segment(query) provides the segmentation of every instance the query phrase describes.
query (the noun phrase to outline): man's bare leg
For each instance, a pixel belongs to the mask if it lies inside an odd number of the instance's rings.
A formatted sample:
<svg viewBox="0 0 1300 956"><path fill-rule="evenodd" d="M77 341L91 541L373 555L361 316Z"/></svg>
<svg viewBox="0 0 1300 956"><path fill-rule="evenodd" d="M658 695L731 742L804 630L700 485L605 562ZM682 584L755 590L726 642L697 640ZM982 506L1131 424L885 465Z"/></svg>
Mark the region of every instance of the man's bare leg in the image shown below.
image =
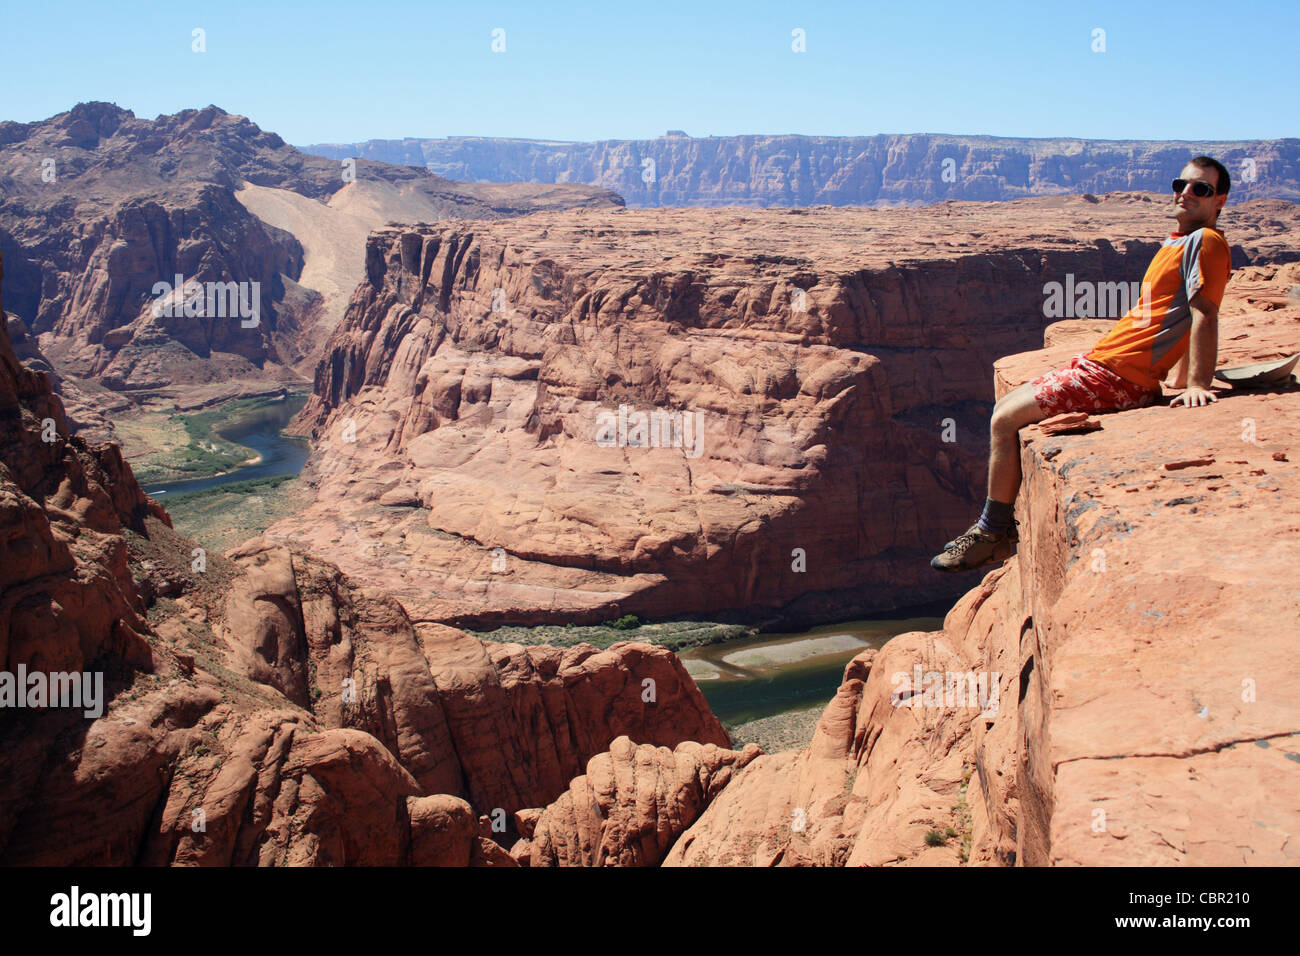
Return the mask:
<svg viewBox="0 0 1300 956"><path fill-rule="evenodd" d="M1007 556L1014 541L1012 508L1021 480L1019 432L1024 426L1045 419L1048 415L1037 403L1032 386L1027 383L1010 392L996 403L990 425L990 451L987 500L976 526L947 545L944 552L932 559L931 566L940 571L970 570Z"/></svg>
<svg viewBox="0 0 1300 956"><path fill-rule="evenodd" d="M1035 400L1033 387L1026 383L1006 394L996 403L990 425L990 453L987 496L997 502L1014 503L1022 479L1020 461L1019 432L1024 426L1044 420L1048 416Z"/></svg>

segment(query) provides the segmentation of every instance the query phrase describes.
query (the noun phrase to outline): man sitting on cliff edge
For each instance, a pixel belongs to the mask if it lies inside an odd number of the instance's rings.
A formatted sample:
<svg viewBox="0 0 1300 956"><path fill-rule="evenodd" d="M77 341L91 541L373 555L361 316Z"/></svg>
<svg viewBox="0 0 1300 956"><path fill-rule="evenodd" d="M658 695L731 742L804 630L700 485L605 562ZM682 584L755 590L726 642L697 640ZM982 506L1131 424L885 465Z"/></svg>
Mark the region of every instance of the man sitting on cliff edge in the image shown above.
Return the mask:
<svg viewBox="0 0 1300 956"><path fill-rule="evenodd" d="M1206 155L1193 158L1173 182L1175 215L1178 226L1157 251L1144 277L1142 298L1088 353L1075 356L1068 368L1049 372L1005 394L995 405L990 426L991 441L986 504L977 522L930 561L933 568L947 572L970 570L1006 559L1017 539L1012 507L1021 482L1019 430L1025 426L1065 412L1117 411L1148 406L1161 396L1160 380L1168 374L1171 388L1186 388L1169 406L1203 406L1218 400L1210 388L1217 357L1217 313L1230 274L1230 250L1216 223L1230 188L1230 174L1222 164Z"/></svg>

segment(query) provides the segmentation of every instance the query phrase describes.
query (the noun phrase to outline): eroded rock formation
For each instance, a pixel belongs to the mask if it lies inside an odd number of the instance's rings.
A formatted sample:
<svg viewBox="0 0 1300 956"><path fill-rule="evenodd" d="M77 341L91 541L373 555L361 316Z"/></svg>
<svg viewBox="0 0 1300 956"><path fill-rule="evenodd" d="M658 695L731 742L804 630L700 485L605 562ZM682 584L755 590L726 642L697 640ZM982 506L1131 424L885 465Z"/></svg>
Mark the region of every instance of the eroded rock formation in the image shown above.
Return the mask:
<svg viewBox="0 0 1300 956"><path fill-rule="evenodd" d="M101 717L66 708L0 710L0 863L47 864L844 865L1293 863L1300 661L1287 623L1295 621L1296 439L1300 426L1295 380L1271 391L1229 391L1207 409L1149 408L1096 417L1103 427L1085 432L1024 431L1020 551L962 597L937 633L903 635L852 662L808 749L768 755L735 750L675 657L641 644L551 649L480 641L443 623L478 601L496 615L668 607L702 594L700 607L747 607L734 596L772 586L764 535L786 563L794 527L855 574L891 553L857 548L857 537L904 547L909 532L945 537L970 519L967 489L984 442L962 436L939 465L940 420L988 379L962 363L1025 331L984 311L951 334L930 324L947 275L1029 304L1041 335L1041 284L1071 269L1126 267L1126 257L1095 242L1155 218L1138 197L1030 202L1092 224L1062 237L1031 217L992 240L976 225L1001 211L952 208L934 215L971 217L960 239L892 235L882 219L875 267L835 259L795 284L806 264L781 246L742 254L761 227L656 272L633 227L617 236L624 266L583 273L563 250L592 220L524 219L546 233L516 247L450 226L380 235L349 320L336 334L309 417L324 439L314 467L322 495L289 548L267 536L222 556L202 554L141 491L115 447L73 437L46 374L23 367L0 328L0 668L102 672L108 701ZM1300 325L1294 206L1263 202L1242 210L1220 331L1220 366L1290 354ZM675 449L626 448L604 469L586 430L592 410L620 402L712 410L724 438L694 459ZM1099 329L1088 320L1047 326L1047 348L991 361L999 395L1084 347ZM900 255L924 242L964 244L955 264ZM860 445L910 417L866 470ZM834 481L874 490L883 474L885 492L845 505ZM796 286L809 298L797 319L771 305ZM325 520L335 511L360 519L346 543ZM514 581L502 597L491 562L502 558ZM605 595L563 593L607 574ZM358 577L300 550L304 544L359 570ZM948 499L915 495L946 476ZM798 588L835 587L837 570ZM491 311L496 287L515 312Z"/></svg>
<svg viewBox="0 0 1300 956"><path fill-rule="evenodd" d="M675 657L662 649L629 643L564 650L488 644L443 626L413 627L400 605L386 594L354 585L329 563L255 540L226 556L209 555L172 529L166 513L142 492L115 444L92 446L73 435L46 374L23 367L0 326L0 668L9 683L20 674L92 674L102 679L102 696L70 702L23 693L27 707L7 698L0 712L0 861L6 864L514 865L501 843L515 839L510 830L482 833L479 820L547 804L619 735L669 747L691 738L726 747L730 740Z"/></svg>
<svg viewBox="0 0 1300 956"><path fill-rule="evenodd" d="M987 371L998 358L1042 343L1047 283L1135 283L1170 224L1167 206L1139 194L929 206L923 210L641 211L542 213L501 222L425 226L376 232L367 247L367 276L329 342L303 422L318 440L305 475L316 485L316 503L269 530L272 537L329 553L349 575L390 590L416 619L471 626L730 613L818 621L958 595L965 585L932 573L926 559L969 520L982 495L990 391ZM1293 260L1300 217L1291 203L1263 201L1235 208L1229 230L1240 266ZM648 433L635 433L634 415L655 415Z"/></svg>
<svg viewBox="0 0 1300 956"><path fill-rule="evenodd" d="M364 231L399 213L402 220L431 220L450 215L473 219L584 205L622 205L619 196L581 185L457 184L420 170L364 161L346 169L332 160L305 155L247 120L212 106L145 121L110 103L84 103L42 122L0 124L0 246L9 268L7 303L40 339L42 349L61 371L134 396L241 381L266 386L303 378L294 366L306 360L309 368L337 315L329 315L336 267L356 283L349 264L362 262ZM205 301L205 314L156 314L156 283L174 283L178 273L185 282L243 284L244 305L257 304L256 315ZM283 203L300 200L296 218L278 216L277 195ZM329 204L344 193L347 217ZM349 245L356 245L333 262L334 245Z"/></svg>
<svg viewBox="0 0 1300 956"><path fill-rule="evenodd" d="M688 741L673 748L636 745L627 737L618 737L605 752L589 760L585 774L572 780L567 790L551 804L527 817L529 832L510 852L513 857L528 866L658 866L674 843L737 772L762 752L753 743L740 752Z"/></svg>

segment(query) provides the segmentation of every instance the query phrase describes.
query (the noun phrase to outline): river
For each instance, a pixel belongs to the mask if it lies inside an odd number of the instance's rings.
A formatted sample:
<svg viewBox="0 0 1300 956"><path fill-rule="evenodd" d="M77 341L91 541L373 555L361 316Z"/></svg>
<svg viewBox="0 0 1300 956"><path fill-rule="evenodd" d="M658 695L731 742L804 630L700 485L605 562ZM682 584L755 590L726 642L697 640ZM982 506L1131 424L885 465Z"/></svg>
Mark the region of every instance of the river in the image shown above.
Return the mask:
<svg viewBox="0 0 1300 956"><path fill-rule="evenodd" d="M823 626L799 633L766 634L685 650L679 655L691 676L695 679L715 715L730 726L827 702L835 695L847 663L868 647L880 647L896 635L912 631L930 631L942 628L944 608L930 606L898 612L908 616L870 619Z"/></svg>
<svg viewBox="0 0 1300 956"><path fill-rule="evenodd" d="M209 490L227 484L255 479L298 474L307 460L309 448L305 439L284 435L283 430L305 403L306 395L288 396L284 401L266 405L243 412L229 422L214 429L223 438L254 450L261 459L255 464L244 465L222 475L172 481L144 487L145 492L154 497Z"/></svg>
<svg viewBox="0 0 1300 956"><path fill-rule="evenodd" d="M765 634L687 650L679 654L690 675L696 680L716 717L732 725L827 703L835 693L847 663L865 648L878 647L900 632L939 630L948 606L932 605L898 612L891 616L821 626L802 632ZM146 493L157 497L207 490L231 483L298 473L309 455L306 441L283 434L283 429L305 402L305 396L290 396L286 401L246 411L216 430L221 437L255 450L262 460L222 475L174 481L145 487Z"/></svg>

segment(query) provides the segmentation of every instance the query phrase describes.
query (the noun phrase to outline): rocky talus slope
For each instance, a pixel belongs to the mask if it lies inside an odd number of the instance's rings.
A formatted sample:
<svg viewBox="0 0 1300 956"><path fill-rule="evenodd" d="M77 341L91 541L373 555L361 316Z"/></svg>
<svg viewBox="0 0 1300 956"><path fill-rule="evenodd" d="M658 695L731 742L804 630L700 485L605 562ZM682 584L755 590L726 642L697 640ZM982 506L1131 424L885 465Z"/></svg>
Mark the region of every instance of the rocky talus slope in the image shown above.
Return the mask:
<svg viewBox="0 0 1300 956"><path fill-rule="evenodd" d="M1300 200L1300 139L1219 142L1115 141L920 134L849 137L790 135L690 136L678 131L655 139L567 142L482 137L414 138L306 146L304 151L334 158L358 157L385 162L425 166L442 177L485 182L587 183L615 190L632 206L772 206L918 204L949 200L1008 200L1039 195L1127 190L1165 191L1174 171L1195 154L1207 153L1227 164L1234 178L1233 199L1279 198Z"/></svg>
<svg viewBox="0 0 1300 956"><path fill-rule="evenodd" d="M537 863L653 862L655 822L694 819L663 858L663 865L1296 865L1300 824L1300 647L1296 641L1300 596L1294 585L1300 527L1300 389L1294 375L1284 386L1227 392L1205 408L1154 407L1095 416L1101 429L1061 433L1036 425L1022 431L1024 482L1016 508L1022 531L1018 553L990 572L952 608L940 632L903 634L851 662L807 749L756 757L731 767L725 785L700 813L696 788L655 787L653 773L673 779L670 759L618 742L545 811L520 814L537 828L514 852ZM1243 269L1234 276L1222 311L1220 367L1247 364L1293 354L1300 331L1300 301L1288 291L1300 281L1300 265ZM1048 328L1045 349L1005 357L995 367L999 394L1058 364L1095 332L1095 322L1066 321ZM656 792L628 812L626 793ZM638 777L617 771L635 761Z"/></svg>
<svg viewBox="0 0 1300 956"><path fill-rule="evenodd" d="M1169 204L1141 193L1018 200L1003 204L946 203L918 210L827 209L778 211L634 210L540 213L505 221L420 226L376 232L367 246L366 273L318 368L314 395L299 421L317 440L305 474L315 487L316 503L269 529L268 537L328 554L344 571L397 597L416 620L486 628L500 623L597 622L627 614L656 618L692 613L815 622L961 594L966 584L931 572L927 558L971 520L982 494L991 393L988 370L999 357L1038 346L1047 325L1047 283L1138 283L1157 244L1172 227ZM1291 202L1267 200L1236 207L1227 225L1237 266L1265 269L1296 260L1300 214ZM659 417L650 435L635 433L636 414Z"/></svg>
<svg viewBox="0 0 1300 956"><path fill-rule="evenodd" d="M621 738L663 748L697 740L717 750L730 742L678 660L664 649L624 642L602 651L587 645L562 650L485 642L443 625L414 625L392 597L349 581L331 563L255 540L225 556L206 553L172 530L164 509L143 494L115 444L89 445L70 431L47 374L22 366L0 324L0 668L8 680L27 674L23 707L8 698L0 712L0 864L375 864L514 865L505 848L520 835L512 814L557 799L591 760ZM100 675L104 696L69 703L30 696L31 675L83 674Z"/></svg>

